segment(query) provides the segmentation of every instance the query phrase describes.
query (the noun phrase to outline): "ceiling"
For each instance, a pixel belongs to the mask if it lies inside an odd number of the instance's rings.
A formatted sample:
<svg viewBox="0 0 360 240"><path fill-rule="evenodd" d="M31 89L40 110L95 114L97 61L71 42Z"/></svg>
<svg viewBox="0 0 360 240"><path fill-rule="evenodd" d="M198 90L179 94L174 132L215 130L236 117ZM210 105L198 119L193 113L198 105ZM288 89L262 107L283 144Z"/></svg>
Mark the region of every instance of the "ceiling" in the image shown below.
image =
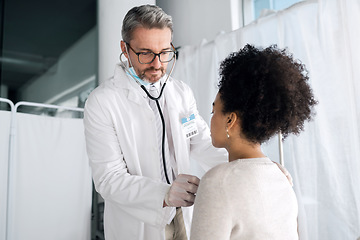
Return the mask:
<svg viewBox="0 0 360 240"><path fill-rule="evenodd" d="M0 84L8 87L8 98L16 103L17 90L33 79L39 76L55 63L56 63L60 55L82 36L96 25L97 4L96 0L0 0L0 6L3 6L0 18L3 27L0 33L2 41L2 51L0 50L1 73Z"/></svg>

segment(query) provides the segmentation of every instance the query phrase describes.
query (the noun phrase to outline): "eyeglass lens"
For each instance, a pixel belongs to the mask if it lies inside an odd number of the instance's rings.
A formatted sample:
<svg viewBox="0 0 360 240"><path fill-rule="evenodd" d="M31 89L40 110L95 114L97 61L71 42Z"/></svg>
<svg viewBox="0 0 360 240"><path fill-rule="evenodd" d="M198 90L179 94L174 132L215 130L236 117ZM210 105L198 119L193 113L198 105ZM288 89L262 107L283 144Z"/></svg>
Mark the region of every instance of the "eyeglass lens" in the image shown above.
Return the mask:
<svg viewBox="0 0 360 240"><path fill-rule="evenodd" d="M160 62L165 63L171 61L175 55L176 54L172 51L166 51L156 54L152 52L149 52L141 53L137 56L139 57L139 62L145 64L152 63L156 56L160 57L159 58Z"/></svg>

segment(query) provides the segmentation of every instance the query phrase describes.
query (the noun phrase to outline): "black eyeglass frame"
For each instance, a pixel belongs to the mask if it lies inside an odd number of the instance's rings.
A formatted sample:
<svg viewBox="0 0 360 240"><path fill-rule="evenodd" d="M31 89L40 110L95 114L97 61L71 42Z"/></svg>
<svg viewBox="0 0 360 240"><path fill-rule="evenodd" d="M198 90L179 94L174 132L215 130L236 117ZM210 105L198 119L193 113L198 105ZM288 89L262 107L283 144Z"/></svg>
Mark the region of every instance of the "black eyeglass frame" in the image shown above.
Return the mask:
<svg viewBox="0 0 360 240"><path fill-rule="evenodd" d="M172 43L170 43L173 50L163 51L159 53L154 53L153 51L143 52L137 52L131 47L129 43L125 42L126 45L136 54L138 58L138 62L141 64L151 64L155 59L158 56L160 62L163 63L167 63L174 59L177 55L177 52L175 48ZM152 53L154 55L153 59L149 62L148 63L144 63L140 61L140 55L146 53ZM166 52L170 52L174 53L173 57L166 61L162 61L160 56L164 53L168 53Z"/></svg>

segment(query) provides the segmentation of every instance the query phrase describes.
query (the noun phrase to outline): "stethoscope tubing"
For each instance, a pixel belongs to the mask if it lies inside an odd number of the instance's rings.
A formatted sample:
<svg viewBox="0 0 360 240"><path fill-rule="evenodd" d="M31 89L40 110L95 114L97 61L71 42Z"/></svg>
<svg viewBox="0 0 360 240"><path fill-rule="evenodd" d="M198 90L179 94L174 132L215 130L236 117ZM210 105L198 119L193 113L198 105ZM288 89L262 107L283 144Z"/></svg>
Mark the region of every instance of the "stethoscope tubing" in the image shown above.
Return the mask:
<svg viewBox="0 0 360 240"><path fill-rule="evenodd" d="M150 95L150 94L146 89L144 85L141 85L142 90L143 89L150 99L156 102L157 108L161 119L162 125L162 158L164 170L165 177L168 184L172 184L171 183L168 176L167 171L165 155L165 133L166 131L165 126L165 122L162 110L161 109L159 102L159 100L162 95L166 82L165 82L162 87L160 93L158 97L154 97Z"/></svg>
<svg viewBox="0 0 360 240"><path fill-rule="evenodd" d="M162 158L164 170L165 177L168 184L171 184L166 169L165 149L165 135L166 131L165 126L165 120L159 102L159 100L162 95L166 82L165 82L162 87L160 93L158 97L153 97L147 90L144 85L139 86L145 91L145 92L150 99L156 102L156 105L161 119L162 125Z"/></svg>
<svg viewBox="0 0 360 240"><path fill-rule="evenodd" d="M126 64L122 61L121 56L123 54L122 52L119 58L120 60L124 65L125 67L125 71L127 71L132 78L136 81L141 88L151 100L155 101L158 109L162 124L162 159L164 172L166 180L168 184L172 184L171 183L168 176L166 164L165 153L165 136L166 132L164 116L159 103L159 99L160 99L163 93L166 83L170 76L172 72L176 62L176 60L174 57L174 62L171 69L169 74L164 82L162 86L158 97L153 96L147 91L146 87L142 84L134 77L132 75L126 67Z"/></svg>

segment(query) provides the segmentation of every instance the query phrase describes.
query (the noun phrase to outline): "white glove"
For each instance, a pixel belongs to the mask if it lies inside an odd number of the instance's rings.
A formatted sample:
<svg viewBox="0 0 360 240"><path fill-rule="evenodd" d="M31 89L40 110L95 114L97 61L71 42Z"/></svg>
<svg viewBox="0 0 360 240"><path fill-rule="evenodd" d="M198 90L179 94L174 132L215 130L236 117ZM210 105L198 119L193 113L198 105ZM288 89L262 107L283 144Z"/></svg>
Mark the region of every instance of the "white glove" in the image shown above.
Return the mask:
<svg viewBox="0 0 360 240"><path fill-rule="evenodd" d="M284 174L288 180L291 186L293 186L293 180L290 174L286 168L280 164L276 162L274 162L278 167Z"/></svg>
<svg viewBox="0 0 360 240"><path fill-rule="evenodd" d="M179 174L175 180L172 184L168 192L165 197L165 202L167 206L172 207L185 207L193 205L193 204L195 200L195 195L197 191L198 187L200 181L198 177L190 175L183 174Z"/></svg>

